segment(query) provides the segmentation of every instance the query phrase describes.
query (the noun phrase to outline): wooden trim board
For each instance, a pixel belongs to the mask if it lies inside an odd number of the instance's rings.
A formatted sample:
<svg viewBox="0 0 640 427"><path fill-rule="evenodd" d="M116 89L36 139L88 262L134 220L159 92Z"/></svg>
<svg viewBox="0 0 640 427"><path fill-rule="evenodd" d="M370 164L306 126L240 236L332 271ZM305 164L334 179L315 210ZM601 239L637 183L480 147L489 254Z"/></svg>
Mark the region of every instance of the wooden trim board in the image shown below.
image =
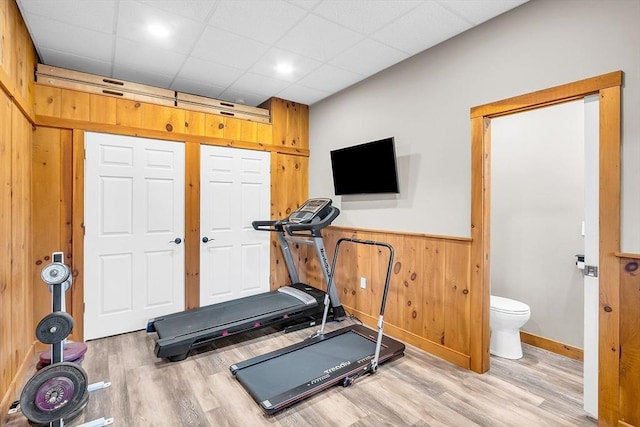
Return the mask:
<svg viewBox="0 0 640 427"><path fill-rule="evenodd" d="M577 360L583 361L584 357L584 353L582 349L543 337L523 331L520 331L520 336L522 342L551 352Z"/></svg>
<svg viewBox="0 0 640 427"><path fill-rule="evenodd" d="M599 339L599 405L598 412L601 425L615 425L619 418L619 379L620 359L619 355L620 291L619 262L615 255L620 249L620 175L621 87L623 79L622 70L472 108L470 114L472 133L472 182L471 221L472 227L471 260L472 290L476 298L472 304L473 319L471 337L479 337L471 342L471 368L479 373L488 370L489 346L489 337L485 332L488 325L488 308L490 237L489 219L490 215L490 180L488 167L490 159L490 124L491 118L583 98L588 95L599 94L599 138L600 142L599 171L599 216L600 220L599 255L600 290Z"/></svg>

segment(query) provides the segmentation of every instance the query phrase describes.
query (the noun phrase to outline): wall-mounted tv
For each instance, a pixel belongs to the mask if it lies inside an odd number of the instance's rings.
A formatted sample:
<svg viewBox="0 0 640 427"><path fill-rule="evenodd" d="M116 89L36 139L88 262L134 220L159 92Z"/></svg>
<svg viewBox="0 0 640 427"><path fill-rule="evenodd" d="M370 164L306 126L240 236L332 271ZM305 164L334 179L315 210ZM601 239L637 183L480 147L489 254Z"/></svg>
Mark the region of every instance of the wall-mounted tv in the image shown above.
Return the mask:
<svg viewBox="0 0 640 427"><path fill-rule="evenodd" d="M390 193L399 193L394 137L387 138L330 151L334 187L336 195Z"/></svg>

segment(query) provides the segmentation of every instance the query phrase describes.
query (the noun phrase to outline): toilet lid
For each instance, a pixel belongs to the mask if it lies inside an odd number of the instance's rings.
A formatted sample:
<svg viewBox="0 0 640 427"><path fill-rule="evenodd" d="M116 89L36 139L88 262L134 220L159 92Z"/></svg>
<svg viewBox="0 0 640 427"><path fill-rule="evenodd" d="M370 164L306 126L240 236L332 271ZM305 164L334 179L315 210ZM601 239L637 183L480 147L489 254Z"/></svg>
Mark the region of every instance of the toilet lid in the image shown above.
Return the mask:
<svg viewBox="0 0 640 427"><path fill-rule="evenodd" d="M490 298L490 302L491 310L500 312L509 313L522 314L530 312L530 307L526 304L522 302L507 298L491 295Z"/></svg>

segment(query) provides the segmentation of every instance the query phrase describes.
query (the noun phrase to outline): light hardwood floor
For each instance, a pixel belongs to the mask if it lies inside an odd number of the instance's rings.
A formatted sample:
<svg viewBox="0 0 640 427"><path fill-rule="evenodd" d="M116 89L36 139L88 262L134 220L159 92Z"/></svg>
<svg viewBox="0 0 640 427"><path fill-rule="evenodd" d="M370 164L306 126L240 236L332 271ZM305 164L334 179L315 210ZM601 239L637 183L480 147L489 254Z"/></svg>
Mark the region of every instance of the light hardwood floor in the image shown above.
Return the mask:
<svg viewBox="0 0 640 427"><path fill-rule="evenodd" d="M596 426L597 422L587 417L582 408L582 363L524 344L524 359L514 361L492 357L490 372L481 375L461 369L409 345L404 356L382 365L374 375L361 377L349 388L336 386L272 416L265 415L229 371L229 366L245 359L298 341L312 333L313 328L288 334L256 332L223 340L203 350L193 352L185 361L173 363L156 358L153 352L155 335L141 331L87 342L88 352L82 365L89 375L89 382L110 381L113 386L92 393L88 405L81 415L65 425L73 426L102 417L113 417L115 426L236 426L243 427L266 426L491 426ZM19 413L4 419L8 427L29 426L24 417ZM329 330L346 325L342 324L330 324Z"/></svg>

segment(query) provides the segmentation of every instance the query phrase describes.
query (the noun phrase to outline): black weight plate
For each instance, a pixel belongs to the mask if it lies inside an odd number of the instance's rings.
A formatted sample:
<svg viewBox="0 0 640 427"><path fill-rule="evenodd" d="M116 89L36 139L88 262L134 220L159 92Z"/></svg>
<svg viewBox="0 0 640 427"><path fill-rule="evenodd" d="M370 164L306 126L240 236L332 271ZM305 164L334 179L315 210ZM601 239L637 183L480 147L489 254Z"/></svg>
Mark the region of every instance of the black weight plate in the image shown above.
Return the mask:
<svg viewBox="0 0 640 427"><path fill-rule="evenodd" d="M69 415L64 418L65 423L71 421L81 414L88 404L89 400L90 392L87 390L79 405L77 409ZM37 423L31 420L28 420L30 425L34 427L46 427L50 426L50 423Z"/></svg>
<svg viewBox="0 0 640 427"><path fill-rule="evenodd" d="M29 421L36 424L45 424L57 420L66 418L75 413L83 404L87 390L87 376L83 368L76 364L68 362L62 362L50 365L37 372L27 383L23 389L20 399L20 404L22 412Z"/></svg>
<svg viewBox="0 0 640 427"><path fill-rule="evenodd" d="M68 279L70 275L70 270L68 266L62 263L54 262L44 267L41 272L41 278L46 284L51 285L56 285L64 283Z"/></svg>
<svg viewBox="0 0 640 427"><path fill-rule="evenodd" d="M37 326L36 331L36 336L41 343L52 344L60 342L66 338L72 332L74 324L72 316L65 312L53 312L44 317Z"/></svg>

